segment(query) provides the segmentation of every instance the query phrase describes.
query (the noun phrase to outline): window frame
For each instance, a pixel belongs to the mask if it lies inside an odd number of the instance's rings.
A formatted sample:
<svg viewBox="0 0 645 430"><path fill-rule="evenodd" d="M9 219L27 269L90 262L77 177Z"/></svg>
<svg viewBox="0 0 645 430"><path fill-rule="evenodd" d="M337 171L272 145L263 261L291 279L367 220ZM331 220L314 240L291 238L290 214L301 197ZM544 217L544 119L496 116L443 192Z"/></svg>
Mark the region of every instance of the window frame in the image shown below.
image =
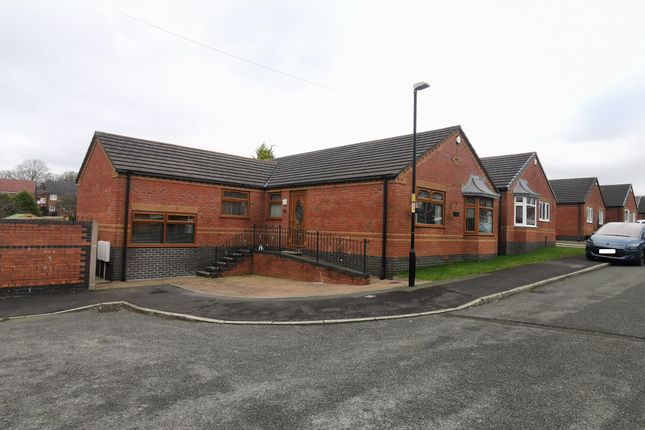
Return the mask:
<svg viewBox="0 0 645 430"><path fill-rule="evenodd" d="M599 209L598 212L598 225L604 225L604 211L601 209Z"/></svg>
<svg viewBox="0 0 645 430"><path fill-rule="evenodd" d="M589 224L593 224L594 222L594 212L592 207L585 207L585 215L586 223Z"/></svg>
<svg viewBox="0 0 645 430"><path fill-rule="evenodd" d="M514 221L514 226L519 227L524 227L537 228L538 218L539 218L538 207L538 199L534 197L523 195L514 195L513 217ZM528 207L533 207L535 211L535 225L527 224L528 217L527 216L528 211ZM523 223L516 223L517 206L522 206L522 215ZM522 202L517 201L518 198L522 198ZM534 204L529 203L530 200L534 200Z"/></svg>
<svg viewBox="0 0 645 430"><path fill-rule="evenodd" d="M550 222L551 220L551 204L548 202L543 201L539 201L538 205L539 209L538 220L542 222ZM547 216L543 216L543 214L545 215Z"/></svg>
<svg viewBox="0 0 645 430"><path fill-rule="evenodd" d="M245 190L233 189L222 189L221 198L220 217L233 218L246 219L250 218L250 191ZM241 203L246 203L246 215L238 215L228 214L224 213L224 202ZM248 196L245 199L241 198L228 197L224 195L228 192L244 193Z"/></svg>
<svg viewBox="0 0 645 430"><path fill-rule="evenodd" d="M57 209L55 205L49 205L48 211L51 212L56 212Z"/></svg>
<svg viewBox="0 0 645 430"><path fill-rule="evenodd" d="M446 192L442 190L432 189L430 188L418 187L416 191L415 214L415 225L424 228L445 228L446 222L446 215L445 211L446 205ZM422 202L429 203L435 205L440 205L442 208L442 224L435 224L425 223L419 222L418 213L418 205ZM420 198L419 195L422 190L430 194L430 198ZM442 195L442 200L437 200L433 199L433 195L436 193Z"/></svg>
<svg viewBox="0 0 645 430"><path fill-rule="evenodd" d="M268 214L267 219L272 220L281 220L282 218L282 193L280 192L271 192L273 193L268 193ZM279 205L280 212L280 216L272 216L271 211L272 206L277 206ZM279 196L278 200L275 201L271 198L275 196Z"/></svg>
<svg viewBox="0 0 645 430"><path fill-rule="evenodd" d="M156 211L150 211L132 210L129 224L128 247L197 247L197 213L187 213ZM162 224L162 239L161 243L151 243L133 242L134 230L134 224ZM176 225L193 225L193 241L181 243L171 242L166 242L167 228L167 224ZM162 219L149 220L135 219L137 214L156 215L161 215ZM192 221L169 220L169 216L180 216L193 217Z"/></svg>
<svg viewBox="0 0 645 430"><path fill-rule="evenodd" d="M624 220L625 222L629 222L630 218L630 213L629 209L625 209L624 212Z"/></svg>
<svg viewBox="0 0 645 430"><path fill-rule="evenodd" d="M464 235L472 235L495 236L495 220L494 199L489 197L469 196L464 196ZM480 232L479 228L480 226L480 209L490 210L492 214L491 227L491 232ZM474 230L467 230L467 209L472 208L475 210L474 217ZM491 206L481 206L481 199L491 200ZM475 203L473 204L468 203L469 198L475 199Z"/></svg>
<svg viewBox="0 0 645 430"><path fill-rule="evenodd" d="M53 201L57 201L58 199L58 197L56 193L53 193L49 195L49 200Z"/></svg>

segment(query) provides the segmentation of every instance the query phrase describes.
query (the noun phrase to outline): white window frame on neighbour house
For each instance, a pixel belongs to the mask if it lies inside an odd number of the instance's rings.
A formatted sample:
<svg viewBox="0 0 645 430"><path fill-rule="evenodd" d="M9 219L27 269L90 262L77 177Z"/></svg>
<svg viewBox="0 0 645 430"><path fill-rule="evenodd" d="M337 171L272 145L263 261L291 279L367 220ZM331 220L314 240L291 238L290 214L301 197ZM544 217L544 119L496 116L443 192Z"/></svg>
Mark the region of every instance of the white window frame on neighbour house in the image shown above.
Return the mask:
<svg viewBox="0 0 645 430"><path fill-rule="evenodd" d="M599 225L603 225L604 223L604 212L602 210L598 210L598 223Z"/></svg>
<svg viewBox="0 0 645 430"><path fill-rule="evenodd" d="M50 205L49 208L49 212L56 212L56 206Z"/></svg>
<svg viewBox="0 0 645 430"><path fill-rule="evenodd" d="M550 207L550 203L541 201L539 203L539 221L550 222L550 213L551 215Z"/></svg>
<svg viewBox="0 0 645 430"><path fill-rule="evenodd" d="M631 222L635 222L636 220L636 213L632 213L631 216Z"/></svg>
<svg viewBox="0 0 645 430"><path fill-rule="evenodd" d="M629 222L630 220L630 213L629 209L625 209L624 212L624 220L625 222Z"/></svg>
<svg viewBox="0 0 645 430"><path fill-rule="evenodd" d="M538 216L537 211L537 200L535 197L525 196L515 196L514 211L514 216L515 226L531 227L537 227L537 220ZM531 207L533 210L533 224L529 224L528 214ZM517 222L518 218L518 209L521 209L522 212L521 217L521 222Z"/></svg>
<svg viewBox="0 0 645 430"><path fill-rule="evenodd" d="M50 194L49 196L49 200L53 201L57 201L57 194Z"/></svg>
<svg viewBox="0 0 645 430"><path fill-rule="evenodd" d="M594 212L592 207L586 207L586 222L590 224L593 224L593 218Z"/></svg>

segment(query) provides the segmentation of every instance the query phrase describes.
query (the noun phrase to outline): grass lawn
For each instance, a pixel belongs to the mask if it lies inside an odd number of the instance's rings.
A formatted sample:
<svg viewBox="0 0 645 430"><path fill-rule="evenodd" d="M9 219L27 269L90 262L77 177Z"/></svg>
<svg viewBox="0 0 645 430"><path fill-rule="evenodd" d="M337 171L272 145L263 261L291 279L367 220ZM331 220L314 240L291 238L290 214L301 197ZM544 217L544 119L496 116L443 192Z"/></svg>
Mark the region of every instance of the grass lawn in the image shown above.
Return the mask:
<svg viewBox="0 0 645 430"><path fill-rule="evenodd" d="M456 278L485 273L508 268L568 257L584 255L584 248L549 247L540 249L529 253L515 255L499 256L487 261L469 262L460 262L425 268L417 270L416 275L417 279L429 281L436 281ZM403 272L399 275L408 277L408 272Z"/></svg>

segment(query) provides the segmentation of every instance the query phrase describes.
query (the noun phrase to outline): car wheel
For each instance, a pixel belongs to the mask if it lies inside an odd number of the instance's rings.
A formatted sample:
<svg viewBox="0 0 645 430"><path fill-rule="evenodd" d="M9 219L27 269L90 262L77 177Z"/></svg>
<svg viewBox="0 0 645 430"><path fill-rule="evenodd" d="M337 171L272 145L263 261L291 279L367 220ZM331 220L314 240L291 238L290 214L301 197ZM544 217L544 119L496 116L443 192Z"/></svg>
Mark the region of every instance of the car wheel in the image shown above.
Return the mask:
<svg viewBox="0 0 645 430"><path fill-rule="evenodd" d="M594 261L595 259L590 253L586 253L586 259L590 261Z"/></svg>
<svg viewBox="0 0 645 430"><path fill-rule="evenodd" d="M640 266L645 266L645 250L643 250L637 264Z"/></svg>

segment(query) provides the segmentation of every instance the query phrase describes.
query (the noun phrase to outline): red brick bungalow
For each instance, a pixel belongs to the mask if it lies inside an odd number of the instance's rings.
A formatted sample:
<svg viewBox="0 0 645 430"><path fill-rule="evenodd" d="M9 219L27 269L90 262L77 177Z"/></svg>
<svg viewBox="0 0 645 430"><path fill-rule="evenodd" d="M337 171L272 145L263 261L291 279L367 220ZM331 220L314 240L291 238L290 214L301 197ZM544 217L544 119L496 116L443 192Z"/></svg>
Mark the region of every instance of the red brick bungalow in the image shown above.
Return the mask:
<svg viewBox="0 0 645 430"><path fill-rule="evenodd" d="M557 200L557 221L556 225L557 239L566 240L582 240L591 236L605 222L606 210L600 186L597 178L591 177L589 178L581 178L559 179L549 181Z"/></svg>
<svg viewBox="0 0 645 430"><path fill-rule="evenodd" d="M265 161L105 133L96 132L80 169L78 179L78 218L99 221L99 239L112 243L108 279L129 279L187 275L212 262L214 247L233 235L254 225L294 226L344 237L367 239L368 271L385 278L406 269L409 247L410 195L412 135L408 135L338 147ZM477 260L495 256L497 248L497 227L498 195L461 127L457 126L417 134L417 263L419 267L450 261Z"/></svg>
<svg viewBox="0 0 645 430"><path fill-rule="evenodd" d="M481 158L481 161L497 188L501 192L500 203L499 240L499 254L503 255L527 252L542 247L555 245L555 227L556 223L555 198L548 181L547 177L535 152L524 153Z"/></svg>
<svg viewBox="0 0 645 430"><path fill-rule="evenodd" d="M636 197L637 203L637 210L638 208L637 219L641 220L645 219L645 196L638 196Z"/></svg>
<svg viewBox="0 0 645 430"><path fill-rule="evenodd" d="M620 184L618 185L602 185L601 189L607 211L606 222L632 222L637 219L636 215L638 211L633 189L631 184Z"/></svg>

